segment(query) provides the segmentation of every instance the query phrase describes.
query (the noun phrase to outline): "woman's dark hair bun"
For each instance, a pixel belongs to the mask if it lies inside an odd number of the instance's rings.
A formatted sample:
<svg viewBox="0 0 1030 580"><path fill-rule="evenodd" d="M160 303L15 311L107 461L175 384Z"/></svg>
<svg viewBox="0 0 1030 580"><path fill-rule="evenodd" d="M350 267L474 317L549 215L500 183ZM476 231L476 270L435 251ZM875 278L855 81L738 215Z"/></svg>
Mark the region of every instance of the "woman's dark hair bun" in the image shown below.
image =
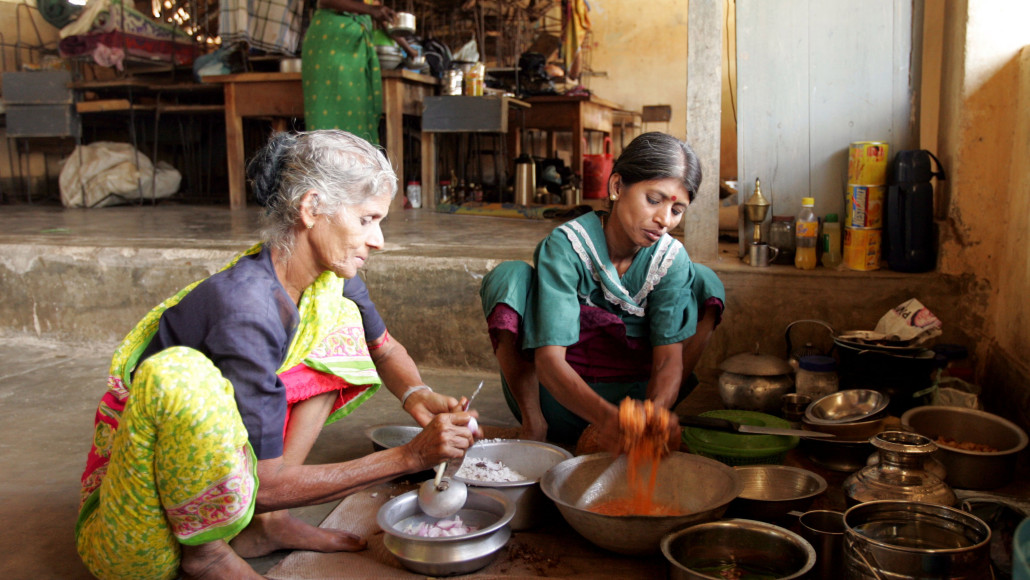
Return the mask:
<svg viewBox="0 0 1030 580"><path fill-rule="evenodd" d="M282 179L282 173L289 153L297 139L296 133L280 132L272 136L266 146L253 157L247 167L247 177L251 184L257 203L264 207L268 208L277 195Z"/></svg>

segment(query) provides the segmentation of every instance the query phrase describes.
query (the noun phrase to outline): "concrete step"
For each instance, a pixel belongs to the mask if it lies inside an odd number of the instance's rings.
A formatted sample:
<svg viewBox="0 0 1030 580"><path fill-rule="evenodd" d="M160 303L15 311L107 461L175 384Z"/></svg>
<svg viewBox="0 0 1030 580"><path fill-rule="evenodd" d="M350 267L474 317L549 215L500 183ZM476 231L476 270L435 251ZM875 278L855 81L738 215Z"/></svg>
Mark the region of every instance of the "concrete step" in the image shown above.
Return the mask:
<svg viewBox="0 0 1030 580"><path fill-rule="evenodd" d="M148 310L189 283L209 275L259 239L260 209L232 212L221 207L145 206L70 211L59 207L5 206L0 216L0 328L73 342L118 342ZM362 273L392 334L403 343L420 364L445 369L496 370L477 291L483 275L502 260L531 260L536 243L559 223L546 220L523 220L437 214L423 210L407 210L384 221L385 249L374 254ZM824 319L836 330L873 329L882 314L910 298L917 297L945 322L945 340L968 344L964 329L977 326L974 310L959 307L970 291L961 278L934 274L902 274L888 271L860 272L829 270L802 271L789 267L750 268L736 258L736 246L726 245L712 266L719 274L727 289L727 311L701 363L702 378L715 380L720 362L731 355L759 347L763 353L785 356L784 328L795 319ZM795 344L829 339L817 326L811 336L798 335Z"/></svg>

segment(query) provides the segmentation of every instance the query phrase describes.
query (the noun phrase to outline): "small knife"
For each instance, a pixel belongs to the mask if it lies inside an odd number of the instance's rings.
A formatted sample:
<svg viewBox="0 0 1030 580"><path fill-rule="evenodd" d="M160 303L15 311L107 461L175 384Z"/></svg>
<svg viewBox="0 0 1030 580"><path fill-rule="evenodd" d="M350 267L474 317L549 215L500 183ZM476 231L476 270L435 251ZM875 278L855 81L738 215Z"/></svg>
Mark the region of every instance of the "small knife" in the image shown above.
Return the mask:
<svg viewBox="0 0 1030 580"><path fill-rule="evenodd" d="M783 435L812 438L835 438L834 434L803 430L748 425L721 418L696 416L679 416L679 425L745 434Z"/></svg>
<svg viewBox="0 0 1030 580"><path fill-rule="evenodd" d="M472 402L481 390L483 386L485 381L481 381L468 399L462 409L466 411L470 408Z"/></svg>

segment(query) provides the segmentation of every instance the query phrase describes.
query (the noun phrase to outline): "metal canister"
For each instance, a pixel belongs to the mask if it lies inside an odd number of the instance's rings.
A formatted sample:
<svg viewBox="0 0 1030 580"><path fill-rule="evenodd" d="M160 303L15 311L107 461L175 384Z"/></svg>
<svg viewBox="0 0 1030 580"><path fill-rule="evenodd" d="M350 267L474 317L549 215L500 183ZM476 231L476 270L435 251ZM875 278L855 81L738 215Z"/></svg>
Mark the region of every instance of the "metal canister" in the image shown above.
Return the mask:
<svg viewBox="0 0 1030 580"><path fill-rule="evenodd" d="M863 271L878 270L880 266L882 233L882 229L868 229L845 227L843 262L848 269Z"/></svg>
<svg viewBox="0 0 1030 580"><path fill-rule="evenodd" d="M463 95L463 84L464 74L461 70L455 69L449 69L444 71L442 87L442 94L447 95Z"/></svg>
<svg viewBox="0 0 1030 580"><path fill-rule="evenodd" d="M849 509L843 516L846 530L844 552L845 578L857 580L919 580L929 578L945 580L958 579L992 579L990 555L991 530L985 522L973 515L951 507L910 501L886 500L862 503Z"/></svg>
<svg viewBox="0 0 1030 580"><path fill-rule="evenodd" d="M845 227L864 228L883 228L884 203L887 186L871 185L847 185L847 192Z"/></svg>
<svg viewBox="0 0 1030 580"><path fill-rule="evenodd" d="M887 185L888 149L888 143L880 141L861 141L851 143L849 147L848 183L860 185Z"/></svg>

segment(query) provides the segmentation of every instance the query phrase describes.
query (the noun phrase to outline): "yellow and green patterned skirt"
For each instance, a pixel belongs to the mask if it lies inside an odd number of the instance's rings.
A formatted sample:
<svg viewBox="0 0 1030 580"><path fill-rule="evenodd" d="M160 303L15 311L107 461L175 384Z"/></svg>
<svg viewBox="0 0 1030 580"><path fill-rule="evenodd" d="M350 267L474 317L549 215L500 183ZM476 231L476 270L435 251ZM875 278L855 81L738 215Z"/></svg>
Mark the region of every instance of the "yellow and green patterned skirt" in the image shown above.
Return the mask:
<svg viewBox="0 0 1030 580"><path fill-rule="evenodd" d="M126 337L113 357L108 386L97 410L93 443L83 476L80 514L76 529L77 548L84 563L97 578L176 578L179 572L180 545L196 545L216 540L231 540L251 522L257 490L256 460L234 398L233 386L201 352L185 347L168 348L146 359L132 375L140 356L155 333L161 314L197 286L196 282L152 310ZM305 290L299 306L300 322L285 361L278 371L287 388L288 404L332 389L340 392L327 424L348 414L374 394L381 384L368 352L357 306L342 296L344 280L327 271ZM242 255L260 252L260 244Z"/></svg>

